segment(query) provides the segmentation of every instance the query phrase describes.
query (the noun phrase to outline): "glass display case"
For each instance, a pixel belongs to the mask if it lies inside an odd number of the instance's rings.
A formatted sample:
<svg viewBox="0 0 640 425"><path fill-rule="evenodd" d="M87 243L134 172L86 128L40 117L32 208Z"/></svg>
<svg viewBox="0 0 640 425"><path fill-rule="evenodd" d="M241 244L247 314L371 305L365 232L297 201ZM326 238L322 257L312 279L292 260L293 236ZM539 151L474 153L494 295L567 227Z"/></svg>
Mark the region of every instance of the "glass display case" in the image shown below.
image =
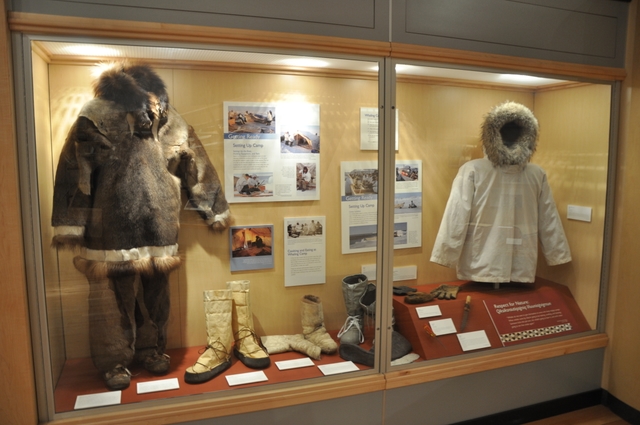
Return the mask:
<svg viewBox="0 0 640 425"><path fill-rule="evenodd" d="M373 203L377 194L374 174L366 174L364 182L341 169L345 159L371 164L359 171L377 170L378 149L360 149L361 120L366 120L367 141L378 143L379 59L301 56L195 47L148 46L44 39L32 41L29 65L33 98L31 147L33 199L39 230L34 242L42 250L34 292L40 301L38 342L43 347L43 384L52 413L200 394L215 394L301 380L338 379L346 372L374 373L373 365L343 361L337 343L348 335L369 350L375 338L375 315L350 323L346 281L362 278L362 265L376 263L377 210L364 211L358 229L367 228L368 251L344 256L342 242L356 237L341 223L341 205L352 194L346 180L349 174L366 187ZM138 91L144 91L142 106L130 107ZM177 239L164 238L168 224ZM178 184L183 195L174 195Z"/></svg>
<svg viewBox="0 0 640 425"><path fill-rule="evenodd" d="M529 344L540 344L602 329L603 267L606 263L607 207L610 197L612 106L616 90L615 84L568 80L564 77L531 75L403 61L396 61L395 99L398 115L396 170L393 267L395 274L393 302L397 330L406 335L422 362Z"/></svg>
<svg viewBox="0 0 640 425"><path fill-rule="evenodd" d="M381 57L305 54L212 46L24 36L25 135L20 135L23 201L30 223L30 294L41 416L49 419L81 416L88 411L117 411L119 405L212 398L319 382L337 383L346 377L376 375L533 344L539 344L601 330L603 270L607 263L607 208L611 195L612 100L618 88L613 84L548 76L511 75L494 70L411 62ZM520 255L533 260L534 278L485 280L461 273L459 259L442 266L433 257L447 218L461 216L450 210L464 164L483 159L482 131L495 107L508 101L523 108L535 128L535 154L518 165L535 164L535 204L516 195L516 210L553 215L554 234L565 233L568 257L546 253L542 219L527 229L535 250ZM503 243L517 250L524 240L515 225ZM504 192L489 207L502 210L510 201ZM155 243L170 221L172 236ZM476 256L497 252L484 244ZM522 126L521 118L507 119L497 127L514 122Z"/></svg>

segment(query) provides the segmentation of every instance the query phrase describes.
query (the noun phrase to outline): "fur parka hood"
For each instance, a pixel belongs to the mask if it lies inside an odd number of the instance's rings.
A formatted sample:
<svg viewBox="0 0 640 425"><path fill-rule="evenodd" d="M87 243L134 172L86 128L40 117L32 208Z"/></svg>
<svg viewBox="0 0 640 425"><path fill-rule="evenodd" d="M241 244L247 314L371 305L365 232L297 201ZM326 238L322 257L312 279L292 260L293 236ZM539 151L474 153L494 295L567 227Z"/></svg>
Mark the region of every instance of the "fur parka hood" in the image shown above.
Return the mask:
<svg viewBox="0 0 640 425"><path fill-rule="evenodd" d="M538 121L530 110L522 104L508 101L494 107L485 117L482 127L481 137L485 156L497 167L519 165L524 166L530 161L537 147L538 127Z"/></svg>

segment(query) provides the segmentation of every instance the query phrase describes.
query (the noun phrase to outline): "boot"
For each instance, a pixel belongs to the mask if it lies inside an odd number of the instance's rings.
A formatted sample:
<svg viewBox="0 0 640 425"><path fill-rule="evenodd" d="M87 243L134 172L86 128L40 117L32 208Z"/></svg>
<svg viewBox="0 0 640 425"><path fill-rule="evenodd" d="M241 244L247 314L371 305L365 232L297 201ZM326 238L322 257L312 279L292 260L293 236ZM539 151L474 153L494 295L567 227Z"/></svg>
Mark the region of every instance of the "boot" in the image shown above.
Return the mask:
<svg viewBox="0 0 640 425"><path fill-rule="evenodd" d="M327 332L325 327L321 299L313 295L306 295L302 298L301 309L301 317L303 332L305 339L320 347L323 354L334 354L337 350L337 344Z"/></svg>
<svg viewBox="0 0 640 425"><path fill-rule="evenodd" d="M227 281L227 288L232 291L233 301L234 299L232 326L235 343L233 351L235 355L245 366L256 369L262 369L268 367L270 364L269 354L259 338L255 333L249 299L249 280Z"/></svg>
<svg viewBox="0 0 640 425"><path fill-rule="evenodd" d="M351 344L345 344L340 346L339 355L343 360L350 361L372 367L374 366L375 350L375 344L368 352L359 346ZM393 361L401 358L412 351L412 347L409 341L397 331L392 331L392 343L391 360Z"/></svg>
<svg viewBox="0 0 640 425"><path fill-rule="evenodd" d="M223 372L231 366L231 348L233 344L233 337L231 324L232 320L232 295L230 290L209 290L204 292L204 301L207 335L207 346L194 365L186 369L184 378L187 383L194 384L206 382Z"/></svg>
<svg viewBox="0 0 640 425"><path fill-rule="evenodd" d="M364 312L360 303L360 299L365 292L368 282L368 278L363 274L355 274L357 275L348 276L343 279L342 285L344 300L347 312L347 319L337 335L341 344L361 344L364 340L364 336L362 331L363 321L363 314Z"/></svg>
<svg viewBox="0 0 640 425"><path fill-rule="evenodd" d="M274 354L292 351L295 351L306 355L316 360L321 360L321 348L306 340L303 334L296 334L294 335L286 335L264 336L260 338L262 342L269 354Z"/></svg>
<svg viewBox="0 0 640 425"><path fill-rule="evenodd" d="M375 324L376 297L376 284L368 283L359 301L360 305L363 310L363 314L365 321L369 320L371 321L367 323L372 325ZM392 317L391 315L392 326L395 326L395 316L392 308Z"/></svg>

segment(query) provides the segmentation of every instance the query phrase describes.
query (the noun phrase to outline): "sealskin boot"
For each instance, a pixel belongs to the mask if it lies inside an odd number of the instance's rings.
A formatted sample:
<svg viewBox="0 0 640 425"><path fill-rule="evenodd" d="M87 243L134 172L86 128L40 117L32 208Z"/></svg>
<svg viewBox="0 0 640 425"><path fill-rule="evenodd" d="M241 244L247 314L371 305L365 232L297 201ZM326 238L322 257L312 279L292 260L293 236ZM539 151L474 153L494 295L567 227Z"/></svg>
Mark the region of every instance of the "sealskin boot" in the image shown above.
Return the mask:
<svg viewBox="0 0 640 425"><path fill-rule="evenodd" d="M232 326L235 343L233 351L235 355L245 366L256 369L262 369L268 367L270 364L269 354L254 330L253 319L250 306L249 291L249 280L227 281L227 288L232 291L233 303Z"/></svg>
<svg viewBox="0 0 640 425"><path fill-rule="evenodd" d="M375 344L368 352L359 346L351 344L344 344L340 346L339 354L342 359L347 361L351 361L371 367L374 365L375 351ZM398 360L412 351L412 347L409 341L397 331L392 331L392 345L391 360Z"/></svg>
<svg viewBox="0 0 640 425"><path fill-rule="evenodd" d="M115 368L110 371L103 373L103 378L106 385L108 389L112 391L121 390L129 387L131 374L128 369L121 365L117 365Z"/></svg>
<svg viewBox="0 0 640 425"><path fill-rule="evenodd" d="M320 347L323 354L334 354L337 350L337 344L327 332L324 323L324 319L321 301L319 297L312 295L306 295L302 298L301 307L301 317L303 332L305 339Z"/></svg>
<svg viewBox="0 0 640 425"><path fill-rule="evenodd" d="M207 335L207 346L194 365L186 369L184 378L186 383L195 384L202 383L211 380L231 366L231 351L233 343L232 323L232 295L230 290L209 290L204 292L204 301Z"/></svg>
<svg viewBox="0 0 640 425"><path fill-rule="evenodd" d="M361 298L365 292L368 282L367 276L363 274L356 274L343 278L342 285L344 300L347 312L347 319L337 335L341 344L361 344L364 340L364 336L362 331L363 323L363 317L364 311L360 302Z"/></svg>

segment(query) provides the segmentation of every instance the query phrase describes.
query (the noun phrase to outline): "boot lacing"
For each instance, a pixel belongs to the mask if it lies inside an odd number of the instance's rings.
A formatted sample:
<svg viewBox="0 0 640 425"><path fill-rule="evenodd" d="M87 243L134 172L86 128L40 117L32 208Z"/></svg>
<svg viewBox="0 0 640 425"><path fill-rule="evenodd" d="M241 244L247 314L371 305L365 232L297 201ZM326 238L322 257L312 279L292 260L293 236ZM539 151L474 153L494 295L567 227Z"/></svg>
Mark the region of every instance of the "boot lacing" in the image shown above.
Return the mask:
<svg viewBox="0 0 640 425"><path fill-rule="evenodd" d="M226 350L226 348L222 342L218 339L211 344L209 344L199 351L199 354L203 355L206 350L211 349L219 361L223 361L225 362L229 360L230 354ZM209 368L211 366L196 361L196 363L201 365L205 367L205 368Z"/></svg>
<svg viewBox="0 0 640 425"><path fill-rule="evenodd" d="M348 316L344 324L340 330L337 336L339 338L348 331L351 327L355 327L357 329L360 343L364 343L364 337L361 329L360 320L359 316Z"/></svg>
<svg viewBox="0 0 640 425"><path fill-rule="evenodd" d="M243 343L246 338L250 338L259 348L255 350L250 352L244 352L244 350L239 350L247 354L251 354L262 351L267 352L266 348L264 346L253 330L247 327L242 327L244 328L239 329L237 333L234 333L235 340L238 346L242 346L243 348L247 348L247 345ZM244 336L240 336L241 333L244 333Z"/></svg>

